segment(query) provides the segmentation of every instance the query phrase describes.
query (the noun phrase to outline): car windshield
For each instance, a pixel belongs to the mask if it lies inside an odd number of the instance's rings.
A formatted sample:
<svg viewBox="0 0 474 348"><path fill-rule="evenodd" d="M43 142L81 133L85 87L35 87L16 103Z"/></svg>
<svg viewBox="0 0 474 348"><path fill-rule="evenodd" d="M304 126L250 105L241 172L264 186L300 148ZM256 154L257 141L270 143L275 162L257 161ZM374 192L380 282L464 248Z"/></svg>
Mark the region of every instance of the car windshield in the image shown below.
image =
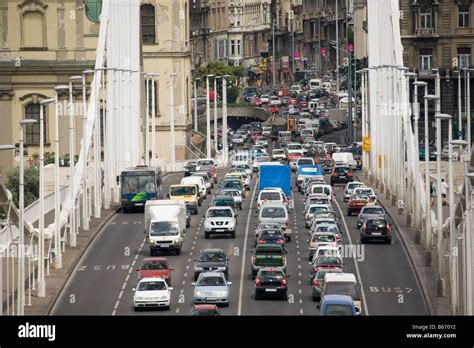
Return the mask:
<svg viewBox="0 0 474 348"><path fill-rule="evenodd" d="M213 160L200 160L196 163L198 163L198 166L211 165L213 165Z"/></svg>
<svg viewBox="0 0 474 348"><path fill-rule="evenodd" d="M383 229L387 228L387 224L385 220L368 220L367 223L367 228L372 229Z"/></svg>
<svg viewBox="0 0 474 348"><path fill-rule="evenodd" d="M327 269L325 270L321 270L317 272L316 278L319 279L324 280L325 275L328 273L342 273L338 270L340 269Z"/></svg>
<svg viewBox="0 0 474 348"><path fill-rule="evenodd" d="M273 154L277 155L284 154L284 150L282 149L275 149L274 151L273 149Z"/></svg>
<svg viewBox="0 0 474 348"><path fill-rule="evenodd" d="M309 203L312 204L329 204L329 200L326 198L311 198Z"/></svg>
<svg viewBox="0 0 474 348"><path fill-rule="evenodd" d="M170 190L170 196L191 196L195 195L196 191L195 187L185 186L187 187L171 187Z"/></svg>
<svg viewBox="0 0 474 348"><path fill-rule="evenodd" d="M334 235L317 235L313 236L312 242L335 242L335 238Z"/></svg>
<svg viewBox="0 0 474 348"><path fill-rule="evenodd" d="M354 190L356 188L363 187L363 184L355 183L357 184L352 183L350 185L349 183L348 190Z"/></svg>
<svg viewBox="0 0 474 348"><path fill-rule="evenodd" d="M283 249L279 247L275 248L275 247L258 248L258 246L255 252L257 254L267 254L276 255L280 255L283 253Z"/></svg>
<svg viewBox="0 0 474 348"><path fill-rule="evenodd" d="M299 144L289 144L287 147L288 150L302 150L302 146Z"/></svg>
<svg viewBox="0 0 474 348"><path fill-rule="evenodd" d="M141 267L141 270L167 270L168 268L167 263L164 261L144 261Z"/></svg>
<svg viewBox="0 0 474 348"><path fill-rule="evenodd" d="M314 214L318 212L321 212L328 211L328 208L323 206L312 206L311 208L310 206L309 212L310 214Z"/></svg>
<svg viewBox="0 0 474 348"><path fill-rule="evenodd" d="M328 187L318 186L314 186L312 190L312 193L316 193L330 195L331 191Z"/></svg>
<svg viewBox="0 0 474 348"><path fill-rule="evenodd" d="M147 175L127 174L128 175L122 174L122 192L126 194L139 193L139 192L154 193L156 192L156 188L154 175L150 175L146 174Z"/></svg>
<svg viewBox="0 0 474 348"><path fill-rule="evenodd" d="M147 281L145 282L140 282L139 286L138 287L138 291L155 291L166 290L166 286L164 281Z"/></svg>
<svg viewBox="0 0 474 348"><path fill-rule="evenodd" d="M224 262L226 261L226 257L223 253L219 252L204 252L206 253L202 253L199 257L199 261L202 262Z"/></svg>
<svg viewBox="0 0 474 348"><path fill-rule="evenodd" d="M271 231L266 230L268 231L262 231L260 237L261 238L265 240L270 240L268 241L274 240L278 240L283 238L283 237L280 231Z"/></svg>
<svg viewBox="0 0 474 348"><path fill-rule="evenodd" d="M163 222L152 222L150 228L150 235L153 236L167 236L178 235L178 227L176 223L172 222L167 222L161 221Z"/></svg>
<svg viewBox="0 0 474 348"><path fill-rule="evenodd" d="M190 314L193 316L219 316L218 312L212 309L198 309L200 310L195 310Z"/></svg>
<svg viewBox="0 0 474 348"><path fill-rule="evenodd" d="M195 169L197 164L197 162L189 162L185 167L185 168L190 169Z"/></svg>
<svg viewBox="0 0 474 348"><path fill-rule="evenodd" d="M355 200L368 200L369 197L366 195L361 194L357 194L355 195L350 199Z"/></svg>
<svg viewBox="0 0 474 348"><path fill-rule="evenodd" d="M224 195L234 197L234 196L238 196L240 195L238 191L230 190L226 190L228 191L222 191L221 194Z"/></svg>
<svg viewBox="0 0 474 348"><path fill-rule="evenodd" d="M358 189L354 190L357 194L369 195L373 195L373 190L369 188L369 189L356 188Z"/></svg>
<svg viewBox="0 0 474 348"><path fill-rule="evenodd" d="M327 282L326 284L325 295L334 294L342 295L346 295L351 297L355 300L359 299L358 289L356 284L352 282Z"/></svg>
<svg viewBox="0 0 474 348"><path fill-rule="evenodd" d="M221 217L232 217L232 211L229 209L212 209L208 211L207 216L208 218Z"/></svg>
<svg viewBox="0 0 474 348"><path fill-rule="evenodd" d="M241 187L240 181L224 181L222 187L225 188L236 188L240 189Z"/></svg>
<svg viewBox="0 0 474 348"><path fill-rule="evenodd" d="M337 226L317 226L316 232L338 232L338 230Z"/></svg>
<svg viewBox="0 0 474 348"><path fill-rule="evenodd" d="M223 198L214 199L213 206L229 206L233 207L235 204L235 202L233 198L231 197L226 197L225 199Z"/></svg>
<svg viewBox="0 0 474 348"><path fill-rule="evenodd" d="M260 200L267 200L274 201L281 200L281 198L280 193L276 192L261 192L260 196Z"/></svg>
<svg viewBox="0 0 474 348"><path fill-rule="evenodd" d="M284 274L280 271L261 271L258 276L258 278L264 281L281 280L284 278Z"/></svg>
<svg viewBox="0 0 474 348"><path fill-rule="evenodd" d="M286 217L286 213L285 208L281 207L265 207L262 209L261 216L263 218L284 218Z"/></svg>
<svg viewBox="0 0 474 348"><path fill-rule="evenodd" d="M220 276L205 276L200 279L197 284L199 286L225 286L225 282L223 278Z"/></svg>
<svg viewBox="0 0 474 348"><path fill-rule="evenodd" d="M309 159L301 159L298 161L298 165L313 165L313 160Z"/></svg>
<svg viewBox="0 0 474 348"><path fill-rule="evenodd" d="M348 167L336 167L335 166L334 171L341 174L342 173L346 173L350 171Z"/></svg>
<svg viewBox="0 0 474 348"><path fill-rule="evenodd" d="M267 156L259 156L261 157L257 157L256 160L257 163L269 162L270 160L271 159Z"/></svg>
<svg viewBox="0 0 474 348"><path fill-rule="evenodd" d="M341 266L342 264L342 259L338 257L333 257L321 256L316 259L316 265L320 265L337 266Z"/></svg>
<svg viewBox="0 0 474 348"><path fill-rule="evenodd" d="M353 315L353 309L352 307L348 305L338 304L329 304L324 308L326 308L325 313L329 316L349 316Z"/></svg>
<svg viewBox="0 0 474 348"><path fill-rule="evenodd" d="M214 166L210 165L203 165L205 166L201 166L200 169L200 170L204 171L208 171L210 172L215 170Z"/></svg>
<svg viewBox="0 0 474 348"><path fill-rule="evenodd" d="M384 214L384 212L382 208L376 207L368 207L363 209L363 214Z"/></svg>

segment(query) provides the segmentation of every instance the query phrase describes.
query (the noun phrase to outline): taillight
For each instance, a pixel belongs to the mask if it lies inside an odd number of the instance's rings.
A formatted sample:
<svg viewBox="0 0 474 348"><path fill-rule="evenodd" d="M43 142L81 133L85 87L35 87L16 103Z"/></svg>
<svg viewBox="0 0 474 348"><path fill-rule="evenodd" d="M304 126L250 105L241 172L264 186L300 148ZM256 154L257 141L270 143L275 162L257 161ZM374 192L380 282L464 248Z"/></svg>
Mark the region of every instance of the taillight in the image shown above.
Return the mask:
<svg viewBox="0 0 474 348"><path fill-rule="evenodd" d="M264 244L267 242L264 240L259 240L259 244Z"/></svg>
<svg viewBox="0 0 474 348"><path fill-rule="evenodd" d="M279 244L283 244L285 242L282 240L277 240L278 245Z"/></svg>
<svg viewBox="0 0 474 348"><path fill-rule="evenodd" d="M313 281L313 286L318 286L318 281L319 280L315 279Z"/></svg>
<svg viewBox="0 0 474 348"><path fill-rule="evenodd" d="M255 264L256 260L256 256L252 256L252 263Z"/></svg>
<svg viewBox="0 0 474 348"><path fill-rule="evenodd" d="M260 285L262 283L260 279L258 277L255 281L256 286L257 285Z"/></svg>
<svg viewBox="0 0 474 348"><path fill-rule="evenodd" d="M333 172L331 176L333 177L337 177L338 175L338 173L337 172Z"/></svg>
<svg viewBox="0 0 474 348"><path fill-rule="evenodd" d="M150 199L152 200L158 200L158 198L157 197L153 197L153 198Z"/></svg>
<svg viewBox="0 0 474 348"><path fill-rule="evenodd" d="M285 223L286 227L290 226L289 225L289 223L287 219Z"/></svg>
<svg viewBox="0 0 474 348"><path fill-rule="evenodd" d="M387 224L387 230L390 231L391 231L391 227L390 224Z"/></svg>
<svg viewBox="0 0 474 348"><path fill-rule="evenodd" d="M352 172L350 172L346 175L349 177L352 177L353 173L352 175Z"/></svg>
<svg viewBox="0 0 474 348"><path fill-rule="evenodd" d="M282 281L281 279L281 284L282 286L286 286L287 282L286 278L285 280L284 278Z"/></svg>

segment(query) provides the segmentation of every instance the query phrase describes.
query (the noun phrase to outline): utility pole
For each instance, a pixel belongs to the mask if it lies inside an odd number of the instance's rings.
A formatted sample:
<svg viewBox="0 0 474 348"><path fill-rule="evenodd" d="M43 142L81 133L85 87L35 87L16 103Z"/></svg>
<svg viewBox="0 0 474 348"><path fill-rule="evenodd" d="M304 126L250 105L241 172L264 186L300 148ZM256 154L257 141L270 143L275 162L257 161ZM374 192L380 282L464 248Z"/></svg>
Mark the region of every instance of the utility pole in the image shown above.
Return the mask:
<svg viewBox="0 0 474 348"><path fill-rule="evenodd" d="M272 23L272 89L276 88L275 87L276 74L275 69L275 30L276 20L273 20ZM224 132L226 132L226 129L224 129Z"/></svg>
<svg viewBox="0 0 474 348"><path fill-rule="evenodd" d="M340 85L339 76L339 24L338 17L339 15L338 0L336 0L336 91L339 92Z"/></svg>

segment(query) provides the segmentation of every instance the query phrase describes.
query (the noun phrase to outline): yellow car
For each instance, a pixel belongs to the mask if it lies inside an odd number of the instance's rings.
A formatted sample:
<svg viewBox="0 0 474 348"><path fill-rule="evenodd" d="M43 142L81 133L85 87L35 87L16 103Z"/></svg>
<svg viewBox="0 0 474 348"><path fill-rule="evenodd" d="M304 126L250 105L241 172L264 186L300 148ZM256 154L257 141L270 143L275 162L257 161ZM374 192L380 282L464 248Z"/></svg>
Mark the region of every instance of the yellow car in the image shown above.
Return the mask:
<svg viewBox="0 0 474 348"><path fill-rule="evenodd" d="M184 200L185 203L188 210L193 212L193 214L198 214L198 206L201 206L201 203L199 195L199 191L197 185L189 184L184 184L182 185L171 185L167 196L171 199L176 200Z"/></svg>

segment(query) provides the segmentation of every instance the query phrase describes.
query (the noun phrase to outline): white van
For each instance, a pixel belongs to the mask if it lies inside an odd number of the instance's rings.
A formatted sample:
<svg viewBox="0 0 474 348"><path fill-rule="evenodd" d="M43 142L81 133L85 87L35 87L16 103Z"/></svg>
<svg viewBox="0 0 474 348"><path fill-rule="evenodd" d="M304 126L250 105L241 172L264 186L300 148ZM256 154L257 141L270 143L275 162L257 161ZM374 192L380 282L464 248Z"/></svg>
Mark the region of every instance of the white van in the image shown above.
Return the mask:
<svg viewBox="0 0 474 348"><path fill-rule="evenodd" d="M249 165L250 161L250 156L249 152L239 152L233 156L231 160L231 165L234 167L242 165Z"/></svg>
<svg viewBox="0 0 474 348"><path fill-rule="evenodd" d="M198 185L201 196L205 200L207 196L207 190L204 179L202 177L198 176L188 176L190 177L185 177L181 179L181 185L195 184Z"/></svg>
<svg viewBox="0 0 474 348"><path fill-rule="evenodd" d="M319 79L310 79L309 83L309 87L311 91L321 90L321 80Z"/></svg>
<svg viewBox="0 0 474 348"><path fill-rule="evenodd" d="M352 170L355 170L357 166L357 162L353 159L353 154L349 152L341 152L339 153L333 153L332 158L335 164L342 164L350 166Z"/></svg>
<svg viewBox="0 0 474 348"><path fill-rule="evenodd" d="M321 294L321 302L325 296L338 294L339 295L346 295L352 297L356 310L356 314L359 315L361 314L361 295L360 286L361 285L357 284L355 275L351 273L326 273L324 280L324 285Z"/></svg>

